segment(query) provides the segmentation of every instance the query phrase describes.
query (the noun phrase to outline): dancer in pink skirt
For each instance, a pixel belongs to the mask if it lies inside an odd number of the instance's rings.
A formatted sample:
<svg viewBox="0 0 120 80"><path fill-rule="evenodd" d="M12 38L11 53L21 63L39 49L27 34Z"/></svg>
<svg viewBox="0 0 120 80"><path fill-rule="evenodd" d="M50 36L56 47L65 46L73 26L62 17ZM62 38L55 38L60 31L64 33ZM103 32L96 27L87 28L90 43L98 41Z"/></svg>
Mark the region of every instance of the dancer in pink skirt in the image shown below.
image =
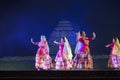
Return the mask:
<svg viewBox="0 0 120 80"><path fill-rule="evenodd" d="M36 41L35 43L31 37L31 41L34 45L38 45L39 48L38 48L35 59L35 66L37 70L40 70L41 68L45 70L51 69L53 66L52 59L49 54L49 47L45 36L43 34L41 37L41 41L37 42Z"/></svg>
<svg viewBox="0 0 120 80"><path fill-rule="evenodd" d="M64 38L61 38L61 42L58 42L54 41L54 43L59 45L59 50L55 58L56 66L55 64L55 69L60 70L70 70L72 67L72 61L71 63L72 59L72 52L70 46L66 37L62 37Z"/></svg>
<svg viewBox="0 0 120 80"><path fill-rule="evenodd" d="M120 44L118 38L114 39L114 37L112 43L109 44L104 47L111 47L112 48L111 52L109 56L108 65L109 68L113 68L117 70L120 69Z"/></svg>

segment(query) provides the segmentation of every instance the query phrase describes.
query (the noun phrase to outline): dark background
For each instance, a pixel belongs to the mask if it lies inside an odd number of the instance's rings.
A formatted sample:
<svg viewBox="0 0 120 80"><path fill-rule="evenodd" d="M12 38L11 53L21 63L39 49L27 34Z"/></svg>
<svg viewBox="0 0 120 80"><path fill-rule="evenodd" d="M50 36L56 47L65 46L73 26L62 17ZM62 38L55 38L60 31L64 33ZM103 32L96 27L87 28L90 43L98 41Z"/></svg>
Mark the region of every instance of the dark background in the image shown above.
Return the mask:
<svg viewBox="0 0 120 80"><path fill-rule="evenodd" d="M86 31L90 31L86 33L91 36L93 31L96 32L97 36L95 40L90 43L91 49L92 54L96 55L99 54L109 54L110 48L108 49L105 48L105 45L111 42L113 37L120 37L120 4L119 0L0 0L0 57L9 56L34 56L38 47L31 44L30 39L32 36L36 42L37 41L40 40L40 35L44 34L47 38L48 39L53 30L60 20L69 20L75 25L80 27L77 31L81 30L84 26L88 27L83 29ZM54 43L49 43L52 44Z"/></svg>

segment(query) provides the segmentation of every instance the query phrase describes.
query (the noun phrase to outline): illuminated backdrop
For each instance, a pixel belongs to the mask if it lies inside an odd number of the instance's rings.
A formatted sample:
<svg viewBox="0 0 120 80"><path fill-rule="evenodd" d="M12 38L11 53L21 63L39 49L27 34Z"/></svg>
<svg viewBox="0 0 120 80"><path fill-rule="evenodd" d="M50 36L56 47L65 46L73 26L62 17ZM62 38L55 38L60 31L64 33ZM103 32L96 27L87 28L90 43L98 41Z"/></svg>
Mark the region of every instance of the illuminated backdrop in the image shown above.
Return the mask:
<svg viewBox="0 0 120 80"><path fill-rule="evenodd" d="M92 32L95 31L97 36L95 40L90 42L90 45L92 54L109 54L109 49L105 49L105 45L111 42L113 37L117 37L120 38L120 21L119 23L120 17L120 9L119 0L0 0L0 57L5 56L34 56L38 47L30 43L30 38L33 37L34 41L39 41L40 39L40 35L44 34L47 38L48 41L50 41L53 34L54 35L54 39L58 39L57 37L61 38L62 34L58 35L57 36L56 30L60 31L60 26L58 26L59 22L65 20L70 21L70 25L73 25L70 27L65 29L69 30L68 31L68 33L64 31L65 28L61 27L67 36L70 31L70 35L69 39L72 46L72 42L75 43L75 37L74 33L80 30L85 30L88 36L92 36ZM51 42L49 42L49 44L54 44ZM67 29L71 28L70 30Z"/></svg>

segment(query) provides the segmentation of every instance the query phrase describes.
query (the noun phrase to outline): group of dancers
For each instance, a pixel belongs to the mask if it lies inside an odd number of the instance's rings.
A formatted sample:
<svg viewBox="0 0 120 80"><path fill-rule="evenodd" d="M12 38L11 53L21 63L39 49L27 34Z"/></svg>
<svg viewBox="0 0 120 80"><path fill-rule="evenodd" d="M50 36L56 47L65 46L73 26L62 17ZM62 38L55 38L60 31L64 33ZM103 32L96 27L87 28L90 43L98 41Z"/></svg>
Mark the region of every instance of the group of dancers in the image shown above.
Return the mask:
<svg viewBox="0 0 120 80"><path fill-rule="evenodd" d="M55 60L55 67L54 65L52 61L53 61L53 60L50 55L49 52L49 48L48 43L45 36L43 35L41 35L41 41L37 42L34 42L32 37L31 39L31 41L34 45L38 45L39 48L38 48L35 59L35 66L38 71L42 69L45 70L49 70L53 68L55 68L57 70L69 70L73 69L88 70L92 70L93 68L93 60L90 50L89 46L89 42L90 40L94 40L96 37L96 35L94 31L93 33L93 37L87 37L85 31L82 30L82 31L77 32L76 35L76 39L77 43L75 49L75 55L74 57L68 40L67 37L65 37L61 38L60 42L54 41L52 42L54 43L58 45L59 45L59 49L56 55ZM116 39L113 39L112 43L109 44L104 47L108 47L111 46L112 48L109 58L108 63L108 67L111 68L119 69L120 67L120 44L118 38L114 38Z"/></svg>

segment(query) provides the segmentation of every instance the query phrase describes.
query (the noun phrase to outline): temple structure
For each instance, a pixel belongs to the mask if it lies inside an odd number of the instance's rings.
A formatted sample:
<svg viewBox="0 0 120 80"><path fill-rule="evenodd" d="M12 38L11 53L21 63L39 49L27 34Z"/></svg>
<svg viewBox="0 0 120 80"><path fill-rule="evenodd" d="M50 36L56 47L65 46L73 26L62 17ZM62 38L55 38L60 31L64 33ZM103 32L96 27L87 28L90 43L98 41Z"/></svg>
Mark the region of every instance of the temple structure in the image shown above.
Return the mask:
<svg viewBox="0 0 120 80"><path fill-rule="evenodd" d="M49 39L48 40L50 48L50 54L56 54L59 48L59 46L53 43L54 40L59 41L61 41L59 40L63 37L67 37L68 40L72 49L73 54L74 54L74 50L76 43L76 37L75 32L76 34L76 30L75 26L70 22L72 21L65 20L61 20L63 21L59 21L58 24L59 25L56 25L55 29L53 31L50 35Z"/></svg>

